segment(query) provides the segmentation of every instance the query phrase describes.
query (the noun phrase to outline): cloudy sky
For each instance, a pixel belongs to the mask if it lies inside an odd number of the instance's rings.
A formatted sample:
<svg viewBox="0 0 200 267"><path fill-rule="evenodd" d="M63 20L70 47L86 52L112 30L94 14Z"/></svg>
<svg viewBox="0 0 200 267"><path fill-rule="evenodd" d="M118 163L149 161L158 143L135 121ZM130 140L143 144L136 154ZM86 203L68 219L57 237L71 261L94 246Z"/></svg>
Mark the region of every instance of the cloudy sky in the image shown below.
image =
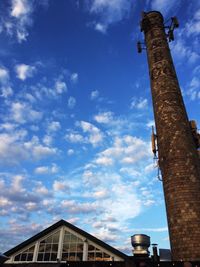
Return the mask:
<svg viewBox="0 0 200 267"><path fill-rule="evenodd" d="M158 243L161 248L169 248L169 243L162 184L157 178L157 170L150 146L151 127L154 123L148 73L148 69L145 51L137 55L136 42L144 39L139 27L141 10L148 11L154 9L161 11L167 22L173 16L178 16L180 27L175 33L175 41L170 45L189 117L200 125L200 111L198 107L200 100L200 64L199 44L200 22L200 2L193 0L143 0L137 1L127 0L4 0L0 2L0 173L0 251L4 252L62 218L74 224L124 252L131 253L130 236L137 233L143 233L151 236L152 243Z"/></svg>

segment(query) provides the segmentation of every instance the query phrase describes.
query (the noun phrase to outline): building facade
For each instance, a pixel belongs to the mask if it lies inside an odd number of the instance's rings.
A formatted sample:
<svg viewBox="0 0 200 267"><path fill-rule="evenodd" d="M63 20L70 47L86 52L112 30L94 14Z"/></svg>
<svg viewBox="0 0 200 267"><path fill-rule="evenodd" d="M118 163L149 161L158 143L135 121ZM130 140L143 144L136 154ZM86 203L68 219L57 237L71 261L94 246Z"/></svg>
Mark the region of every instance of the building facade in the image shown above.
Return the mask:
<svg viewBox="0 0 200 267"><path fill-rule="evenodd" d="M10 250L4 253L9 259L4 263L7 264L38 263L63 263L75 261L77 262L86 261L111 261L124 262L128 257L128 256L119 251L98 239L84 231L67 222L61 219L60 221L32 237Z"/></svg>

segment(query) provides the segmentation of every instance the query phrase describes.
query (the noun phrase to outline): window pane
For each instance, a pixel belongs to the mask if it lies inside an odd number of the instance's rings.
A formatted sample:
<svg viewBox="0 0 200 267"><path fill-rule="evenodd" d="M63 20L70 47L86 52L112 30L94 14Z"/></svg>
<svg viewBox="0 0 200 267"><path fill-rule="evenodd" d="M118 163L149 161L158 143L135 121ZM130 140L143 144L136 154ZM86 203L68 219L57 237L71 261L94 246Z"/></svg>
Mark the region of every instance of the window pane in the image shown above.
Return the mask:
<svg viewBox="0 0 200 267"><path fill-rule="evenodd" d="M27 261L32 261L33 259L33 253L28 253L27 256Z"/></svg>
<svg viewBox="0 0 200 267"><path fill-rule="evenodd" d="M45 253L44 256L44 261L49 261L50 257L50 253Z"/></svg>
<svg viewBox="0 0 200 267"><path fill-rule="evenodd" d="M21 256L21 261L26 261L27 254L26 253L22 253Z"/></svg>
<svg viewBox="0 0 200 267"><path fill-rule="evenodd" d="M38 256L37 261L43 261L43 255L45 254L41 253L38 253Z"/></svg>
<svg viewBox="0 0 200 267"><path fill-rule="evenodd" d="M97 261L102 260L102 253L100 252L96 252L96 255L95 260Z"/></svg>
<svg viewBox="0 0 200 267"><path fill-rule="evenodd" d="M77 237L75 235L71 235L71 242L77 242Z"/></svg>
<svg viewBox="0 0 200 267"><path fill-rule="evenodd" d="M65 244L63 244L63 252L68 252L69 250L69 243Z"/></svg>
<svg viewBox="0 0 200 267"><path fill-rule="evenodd" d="M50 236L45 239L46 243L52 243L52 235Z"/></svg>
<svg viewBox="0 0 200 267"><path fill-rule="evenodd" d="M71 243L70 246L70 252L75 252L76 250L76 243Z"/></svg>
<svg viewBox="0 0 200 267"><path fill-rule="evenodd" d="M19 254L15 256L14 261L19 261L20 259L21 254Z"/></svg>
<svg viewBox="0 0 200 267"><path fill-rule="evenodd" d="M82 242L83 244L83 240L77 237L77 242L81 243Z"/></svg>
<svg viewBox="0 0 200 267"><path fill-rule="evenodd" d="M82 261L83 257L83 253L77 253L76 260L78 261Z"/></svg>
<svg viewBox="0 0 200 267"><path fill-rule="evenodd" d="M58 250L58 244L52 244L52 252L57 252Z"/></svg>
<svg viewBox="0 0 200 267"><path fill-rule="evenodd" d="M44 243L40 243L39 250L39 252L44 252L45 250L45 244Z"/></svg>
<svg viewBox="0 0 200 267"><path fill-rule="evenodd" d="M70 242L70 235L65 235L64 238L64 243Z"/></svg>
<svg viewBox="0 0 200 267"><path fill-rule="evenodd" d="M46 244L45 248L45 252L51 252L51 244Z"/></svg>
<svg viewBox="0 0 200 267"><path fill-rule="evenodd" d="M103 260L107 261L110 260L111 257L109 257L111 256L106 253L103 253Z"/></svg>
<svg viewBox="0 0 200 267"><path fill-rule="evenodd" d="M93 252L89 252L88 255L88 261L94 261L95 260L95 256Z"/></svg>
<svg viewBox="0 0 200 267"><path fill-rule="evenodd" d="M69 253L69 261L75 261L76 259L76 253Z"/></svg>
<svg viewBox="0 0 200 267"><path fill-rule="evenodd" d="M34 252L34 250L35 246L33 246L29 248L28 251L29 252Z"/></svg>
<svg viewBox="0 0 200 267"><path fill-rule="evenodd" d="M95 247L91 245L88 246L88 251L95 251Z"/></svg>
<svg viewBox="0 0 200 267"><path fill-rule="evenodd" d="M53 236L53 243L59 243L59 239L60 231L56 232Z"/></svg>
<svg viewBox="0 0 200 267"><path fill-rule="evenodd" d="M57 253L51 253L50 260L51 261L56 261L57 257Z"/></svg>
<svg viewBox="0 0 200 267"><path fill-rule="evenodd" d="M67 261L68 259L68 253L62 253L62 259L63 261Z"/></svg>
<svg viewBox="0 0 200 267"><path fill-rule="evenodd" d="M79 252L83 251L83 244L78 243L77 246L77 251Z"/></svg>

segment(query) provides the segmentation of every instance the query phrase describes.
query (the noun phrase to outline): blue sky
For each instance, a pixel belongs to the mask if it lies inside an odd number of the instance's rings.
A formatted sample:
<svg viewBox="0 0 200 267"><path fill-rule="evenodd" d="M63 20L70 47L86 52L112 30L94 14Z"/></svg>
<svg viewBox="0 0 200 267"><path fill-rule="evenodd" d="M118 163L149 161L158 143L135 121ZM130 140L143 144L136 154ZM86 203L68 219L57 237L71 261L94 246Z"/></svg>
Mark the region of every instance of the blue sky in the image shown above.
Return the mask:
<svg viewBox="0 0 200 267"><path fill-rule="evenodd" d="M161 248L169 248L169 243L162 184L157 178L157 169L151 151L150 138L152 125L154 124L147 63L145 51L137 55L136 42L144 39L139 27L141 11L157 10L162 12L166 21L173 16L178 16L180 27L175 33L175 41L170 45L189 118L195 119L200 126L200 111L198 107L200 99L200 63L199 44L200 22L200 5L199 1L173 0L146 0L141 1L121 0L48 0L39 1L29 0L2 0L0 4L0 102L0 239L0 251L3 252L62 218L74 224L124 252L131 253L130 236L137 233L143 233L151 236L152 243L158 243Z"/></svg>

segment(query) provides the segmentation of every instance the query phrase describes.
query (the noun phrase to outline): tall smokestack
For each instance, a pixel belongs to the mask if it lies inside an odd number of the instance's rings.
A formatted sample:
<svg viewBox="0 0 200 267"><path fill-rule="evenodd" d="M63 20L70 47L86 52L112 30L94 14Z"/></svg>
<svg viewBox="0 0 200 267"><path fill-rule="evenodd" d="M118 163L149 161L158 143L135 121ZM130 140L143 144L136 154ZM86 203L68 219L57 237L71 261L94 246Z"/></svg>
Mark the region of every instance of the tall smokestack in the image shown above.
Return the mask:
<svg viewBox="0 0 200 267"><path fill-rule="evenodd" d="M155 120L156 126L159 161L159 165L162 175L169 230L172 255L173 260L194 261L200 260L200 164L194 140L183 101L177 77L170 52L164 26L162 13L155 11L143 13L141 24L141 29L144 33L147 50L148 61ZM173 31L171 31L168 36L170 40L174 40Z"/></svg>

